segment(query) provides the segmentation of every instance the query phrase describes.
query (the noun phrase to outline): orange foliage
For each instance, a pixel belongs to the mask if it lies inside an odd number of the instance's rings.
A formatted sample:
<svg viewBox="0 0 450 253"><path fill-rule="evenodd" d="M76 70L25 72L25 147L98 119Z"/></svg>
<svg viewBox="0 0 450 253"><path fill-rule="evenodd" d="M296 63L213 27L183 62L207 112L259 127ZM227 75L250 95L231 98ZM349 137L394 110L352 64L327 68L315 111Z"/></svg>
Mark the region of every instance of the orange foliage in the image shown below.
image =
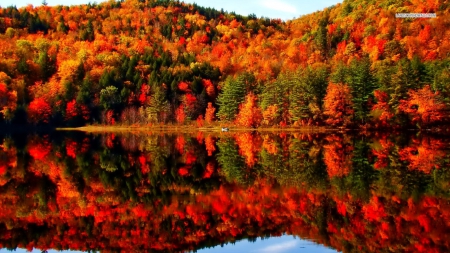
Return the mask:
<svg viewBox="0 0 450 253"><path fill-rule="evenodd" d="M444 143L436 139L427 138L423 138L421 142L415 140L413 145L404 148L399 151L400 159L408 162L408 168L411 170L417 170L427 174L429 174L434 170L440 168L442 163L445 156L445 153L442 148Z"/></svg>
<svg viewBox="0 0 450 253"><path fill-rule="evenodd" d="M179 90L184 92L188 92L189 90L189 84L185 82L180 82L178 85Z"/></svg>
<svg viewBox="0 0 450 253"><path fill-rule="evenodd" d="M197 119L196 118L197 127L202 127L204 123L203 115L199 115Z"/></svg>
<svg viewBox="0 0 450 253"><path fill-rule="evenodd" d="M217 108L213 107L211 102L208 102L208 105L206 109L205 116L205 121L209 124L210 124L214 121L215 117L215 113L216 109Z"/></svg>
<svg viewBox="0 0 450 253"><path fill-rule="evenodd" d="M215 96L215 90L214 86L210 80L208 79L202 79L202 83L205 88L208 95L208 96L213 97Z"/></svg>
<svg viewBox="0 0 450 253"><path fill-rule="evenodd" d="M253 93L249 93L246 97L245 102L243 102L240 106L240 110L236 118L236 124L247 127L257 127L261 124L262 116L260 108L257 106L256 101L256 97Z"/></svg>
<svg viewBox="0 0 450 253"><path fill-rule="evenodd" d="M205 144L208 155L208 156L212 156L213 152L216 150L215 146L215 142L214 138L210 135L208 135L205 139Z"/></svg>
<svg viewBox="0 0 450 253"><path fill-rule="evenodd" d="M264 111L262 115L263 119L263 124L267 125L271 125L275 123L276 115L278 110L278 106L276 105L271 105L265 110Z"/></svg>
<svg viewBox="0 0 450 253"><path fill-rule="evenodd" d="M350 89L347 84L338 84L330 83L328 86L326 95L324 99L324 114L329 118L325 121L329 124L334 125L347 125L350 123L353 112L352 105Z"/></svg>
<svg viewBox="0 0 450 253"><path fill-rule="evenodd" d="M246 132L246 133L235 135L236 143L238 145L240 154L245 157L246 164L250 167L253 167L257 161L257 154L260 150L261 144L261 140L258 135L257 137L251 133Z"/></svg>
<svg viewBox="0 0 450 253"><path fill-rule="evenodd" d="M392 111L388 102L389 102L389 98L387 93L383 91L377 90L374 91L374 96L377 102L372 108L372 112L375 116L375 119L379 122L381 126L388 126L389 121L393 118L394 115Z"/></svg>
<svg viewBox="0 0 450 253"><path fill-rule="evenodd" d="M412 121L421 124L426 125L438 122L444 119L446 115L445 111L446 107L440 96L438 92L433 92L428 84L422 88L416 91L412 90L408 91L409 97L407 100L401 100L400 102L399 110L404 112L408 114L412 117Z"/></svg>
<svg viewBox="0 0 450 253"><path fill-rule="evenodd" d="M327 167L327 171L330 178L335 177L342 177L348 175L352 166L352 155L351 151L353 150L352 146L345 144L343 138L336 136L327 136L328 144L324 145L324 161Z"/></svg>

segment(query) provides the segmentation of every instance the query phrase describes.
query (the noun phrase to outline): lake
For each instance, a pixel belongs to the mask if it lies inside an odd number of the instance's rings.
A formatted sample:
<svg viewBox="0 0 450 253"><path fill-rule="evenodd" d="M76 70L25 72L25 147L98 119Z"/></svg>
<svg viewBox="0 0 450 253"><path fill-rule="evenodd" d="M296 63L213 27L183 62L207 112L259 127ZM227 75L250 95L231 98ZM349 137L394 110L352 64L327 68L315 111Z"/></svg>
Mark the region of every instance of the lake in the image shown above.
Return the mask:
<svg viewBox="0 0 450 253"><path fill-rule="evenodd" d="M162 133L111 133L54 132L42 134L0 134L0 253L15 249L19 252L31 251L126 252L335 252L450 252L450 138L422 133L269 133L247 132L166 134Z"/></svg>

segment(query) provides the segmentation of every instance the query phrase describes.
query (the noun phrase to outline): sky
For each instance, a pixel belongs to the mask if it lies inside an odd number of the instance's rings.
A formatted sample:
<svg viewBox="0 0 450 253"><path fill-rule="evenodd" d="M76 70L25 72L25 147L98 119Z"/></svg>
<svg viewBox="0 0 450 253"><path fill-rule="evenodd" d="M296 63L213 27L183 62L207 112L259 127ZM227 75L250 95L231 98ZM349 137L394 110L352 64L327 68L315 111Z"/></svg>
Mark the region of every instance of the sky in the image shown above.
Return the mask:
<svg viewBox="0 0 450 253"><path fill-rule="evenodd" d="M272 18L279 18L285 20L296 18L302 15L312 13L343 1L341 0L184 0L184 2L192 3L196 3L201 6L208 7L213 7L219 10L222 8L226 11L230 12L233 11L238 14L245 15L254 13L258 17L262 16ZM13 5L20 7L30 4L37 6L42 4L42 0L0 0L0 7L5 7ZM87 0L46 0L49 6L60 5L74 5L92 2L99 3L103 1Z"/></svg>
<svg viewBox="0 0 450 253"><path fill-rule="evenodd" d="M197 251L197 253L226 253L230 252L237 253L295 253L299 252L320 253L336 253L337 251L316 243L286 235L279 237L272 237L268 239L262 240L259 237L256 242L250 242L246 240L239 241L234 244L228 244L223 246L225 247L218 246L211 248Z"/></svg>
<svg viewBox="0 0 450 253"><path fill-rule="evenodd" d="M295 253L299 252L320 253L336 253L337 251L312 242L286 235L279 237L272 237L268 239L262 240L259 238L254 242L250 242L246 240L239 241L234 244L227 244L222 247L218 246L211 248L197 251L197 253L226 253L230 252L237 253ZM26 253L27 251L23 249L18 249L15 251L8 251L4 249L0 249L0 253ZM49 250L48 253L82 253L78 251L61 251ZM41 251L37 250L33 250L32 253L40 253Z"/></svg>

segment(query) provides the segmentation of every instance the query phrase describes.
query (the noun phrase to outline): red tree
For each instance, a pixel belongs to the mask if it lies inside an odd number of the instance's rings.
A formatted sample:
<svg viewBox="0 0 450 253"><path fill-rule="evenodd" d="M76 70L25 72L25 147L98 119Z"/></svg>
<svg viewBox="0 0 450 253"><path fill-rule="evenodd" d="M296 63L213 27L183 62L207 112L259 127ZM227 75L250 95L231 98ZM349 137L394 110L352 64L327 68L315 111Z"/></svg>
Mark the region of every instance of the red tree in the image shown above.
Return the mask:
<svg viewBox="0 0 450 253"><path fill-rule="evenodd" d="M438 92L431 91L430 86L426 85L425 87L416 91L412 90L408 91L409 97L407 100L401 100L400 103L399 109L404 112L410 115L412 118L413 123L417 123L420 125L426 125L441 121L446 117L445 105L440 96Z"/></svg>
<svg viewBox="0 0 450 253"><path fill-rule="evenodd" d="M211 101L210 103L209 101L208 106L206 110L205 117L205 121L209 124L211 124L215 117L215 112L216 108L213 107Z"/></svg>
<svg viewBox="0 0 450 253"><path fill-rule="evenodd" d="M42 98L37 98L31 102L28 108L28 114L29 118L32 123L37 123L41 122L48 123L52 112L50 105Z"/></svg>

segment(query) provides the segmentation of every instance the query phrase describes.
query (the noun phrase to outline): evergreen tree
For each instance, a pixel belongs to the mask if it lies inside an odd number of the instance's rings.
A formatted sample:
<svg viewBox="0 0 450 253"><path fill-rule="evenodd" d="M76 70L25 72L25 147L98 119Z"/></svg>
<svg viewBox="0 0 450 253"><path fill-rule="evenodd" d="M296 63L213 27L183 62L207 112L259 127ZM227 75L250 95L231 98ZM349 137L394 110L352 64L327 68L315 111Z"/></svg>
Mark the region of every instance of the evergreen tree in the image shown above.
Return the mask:
<svg viewBox="0 0 450 253"><path fill-rule="evenodd" d="M396 113L400 113L398 109L400 102L400 100L407 99L408 95L407 93L409 89L413 89L417 87L417 85L414 81L413 72L409 59L401 59L397 65L396 70L392 76L392 82L390 87L389 92L391 96L389 103L390 106L394 109Z"/></svg>
<svg viewBox="0 0 450 253"><path fill-rule="evenodd" d="M100 91L100 102L105 109L113 109L120 101L119 95L118 92L118 88L114 86L108 86Z"/></svg>
<svg viewBox="0 0 450 253"><path fill-rule="evenodd" d="M165 119L162 119L162 114L167 113L169 109L169 105L166 99L165 93L161 87L154 85L152 88L152 93L149 102L148 106L146 109L146 113L149 121L153 122L157 122Z"/></svg>
<svg viewBox="0 0 450 253"><path fill-rule="evenodd" d="M245 86L246 88L246 79L245 75L241 75L236 78L229 77L225 80L224 85L217 99L217 104L219 105L218 116L221 120L229 120L229 121L233 120L238 112L239 106L244 100L246 93Z"/></svg>
<svg viewBox="0 0 450 253"><path fill-rule="evenodd" d="M219 149L219 153L217 155L217 161L218 161L226 178L230 182L234 181L238 183L244 184L248 182L246 179L247 175L245 169L246 167L244 158L240 155L238 151L239 149L235 142L232 138L222 138L216 143Z"/></svg>
<svg viewBox="0 0 450 253"><path fill-rule="evenodd" d="M354 112L354 119L365 124L369 116L370 109L369 101L373 96L373 92L376 88L376 81L373 74L370 61L367 57L362 60L358 61L352 61L350 67L348 76L347 81L351 89L353 106Z"/></svg>

